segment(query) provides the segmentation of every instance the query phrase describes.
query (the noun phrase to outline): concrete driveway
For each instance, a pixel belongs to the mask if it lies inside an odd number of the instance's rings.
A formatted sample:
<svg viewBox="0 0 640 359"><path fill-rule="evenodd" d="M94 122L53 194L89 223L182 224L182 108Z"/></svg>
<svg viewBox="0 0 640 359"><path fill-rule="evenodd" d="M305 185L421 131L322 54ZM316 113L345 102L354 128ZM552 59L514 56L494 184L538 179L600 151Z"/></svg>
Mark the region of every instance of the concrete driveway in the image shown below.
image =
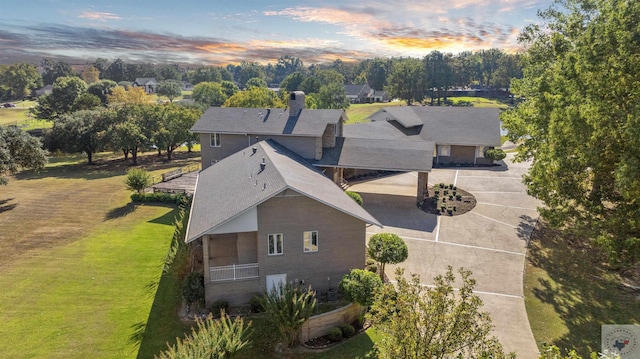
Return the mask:
<svg viewBox="0 0 640 359"><path fill-rule="evenodd" d="M380 232L394 232L404 239L409 249L409 258L399 266L405 268L405 273L415 273L420 275L422 283L430 285L434 276L445 273L447 266L463 267L472 271L477 283L474 292L484 301L484 309L490 313L495 329L495 333L507 352L516 352L519 359L538 358L538 351L529 324L524 304L523 287L523 274L528 240L536 220L538 201L527 195L520 177L528 170L528 164L512 163L509 156L505 161L505 166L487 168L434 169L429 176L429 184L452 183L476 196L477 205L471 212L453 217L428 214L416 208L416 193L417 177L416 173L406 173L354 184L348 189L361 194L365 208L383 224L385 228L369 227L368 236ZM392 278L396 267L388 264L386 274Z"/></svg>

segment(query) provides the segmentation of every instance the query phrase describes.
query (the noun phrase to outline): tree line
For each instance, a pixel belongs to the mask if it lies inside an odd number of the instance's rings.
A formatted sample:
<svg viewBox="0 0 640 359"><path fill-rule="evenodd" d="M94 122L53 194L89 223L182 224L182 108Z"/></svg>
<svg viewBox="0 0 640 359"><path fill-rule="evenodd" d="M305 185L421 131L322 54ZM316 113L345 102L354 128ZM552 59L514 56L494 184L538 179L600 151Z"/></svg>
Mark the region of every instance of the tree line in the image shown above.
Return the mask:
<svg viewBox="0 0 640 359"><path fill-rule="evenodd" d="M490 49L475 52L467 51L456 54L432 51L423 58L381 58L367 59L360 62L344 62L338 59L330 63L305 66L300 58L289 55L281 56L275 63L261 64L249 61L223 66L180 66L176 64L128 63L121 59L109 60L101 58L86 63L77 72L71 64L63 61L45 58L39 65L20 63L0 66L0 100L22 99L31 95L32 91L45 85L53 85L59 77L79 77L89 84L102 80L110 80L121 85L129 84L137 78L155 78L158 82L169 81L186 81L194 85L205 82L221 83L225 81L232 82L242 89L247 89L253 79L264 81L265 87L278 87L287 91L298 90L319 94L321 86L332 84L368 84L375 90L389 90L393 93L397 88L413 84L399 74L400 67L407 67L410 61L414 76L418 74L420 91L425 95L436 89L442 90L454 87L464 87L474 84L487 87L508 88L512 78L521 78L520 54L510 54L498 49Z"/></svg>

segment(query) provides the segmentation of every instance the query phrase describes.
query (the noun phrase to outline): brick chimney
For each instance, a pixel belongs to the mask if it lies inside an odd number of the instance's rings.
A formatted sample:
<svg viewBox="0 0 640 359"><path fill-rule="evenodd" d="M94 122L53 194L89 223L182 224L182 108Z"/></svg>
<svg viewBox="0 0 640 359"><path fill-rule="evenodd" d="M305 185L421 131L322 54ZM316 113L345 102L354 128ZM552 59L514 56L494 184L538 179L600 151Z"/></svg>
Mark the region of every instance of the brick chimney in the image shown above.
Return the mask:
<svg viewBox="0 0 640 359"><path fill-rule="evenodd" d="M301 91L294 91L290 93L289 106L289 112L291 116L295 116L299 115L300 111L305 108L305 93Z"/></svg>

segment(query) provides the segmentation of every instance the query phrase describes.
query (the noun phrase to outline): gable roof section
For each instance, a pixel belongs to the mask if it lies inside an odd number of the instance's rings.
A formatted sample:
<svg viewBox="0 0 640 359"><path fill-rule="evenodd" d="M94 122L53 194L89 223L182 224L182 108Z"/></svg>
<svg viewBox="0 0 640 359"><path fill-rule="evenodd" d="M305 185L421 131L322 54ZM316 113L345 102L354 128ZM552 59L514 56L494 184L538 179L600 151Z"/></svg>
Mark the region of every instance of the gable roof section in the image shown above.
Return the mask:
<svg viewBox="0 0 640 359"><path fill-rule="evenodd" d="M348 96L357 96L364 92L368 86L367 84L348 84L350 85L345 85L345 94Z"/></svg>
<svg viewBox="0 0 640 359"><path fill-rule="evenodd" d="M285 190L290 189L370 224L382 226L377 220L342 191L338 186L299 156L279 145L275 141L269 140L260 142L234 154L200 172L196 186L187 233L186 242L193 241L213 229L233 219ZM262 171L260 165L265 158L265 165ZM254 154L252 147L256 149Z"/></svg>
<svg viewBox="0 0 640 359"><path fill-rule="evenodd" d="M371 133L366 137L376 138L374 132L381 133L378 138L401 137L411 138L413 134L418 134L424 141L432 141L438 144L478 146L500 146L500 130L499 109L493 108L450 107L412 106L404 106L400 107L386 107L382 110L377 112L370 117L373 122L360 125L371 128L359 130L365 134ZM347 125L344 132L346 137L351 131L346 131ZM374 127L386 127L385 131ZM399 126L393 126L394 122L398 122ZM419 121L421 128L416 125Z"/></svg>
<svg viewBox="0 0 640 359"><path fill-rule="evenodd" d="M263 108L232 108L210 107L190 130L196 133L223 133L275 135L288 134L286 135L320 137L328 124L338 124L341 118L346 119L346 114L343 110L327 109L314 110L306 109L301 110L299 114L291 114L289 109L275 108L271 109Z"/></svg>
<svg viewBox="0 0 640 359"><path fill-rule="evenodd" d="M464 145L477 146L501 146L500 131L499 109L495 108L451 107L414 107L413 109L419 118L423 118L424 124L421 135L426 140L434 141L439 144Z"/></svg>
<svg viewBox="0 0 640 359"><path fill-rule="evenodd" d="M385 107L384 111L406 128L408 128L423 125L424 123L422 119L418 116L412 107L408 106L397 106L395 107Z"/></svg>
<svg viewBox="0 0 640 359"><path fill-rule="evenodd" d="M157 83L155 79L156 78L136 78L134 82L140 86L144 85L148 85L151 81L153 85Z"/></svg>
<svg viewBox="0 0 640 359"><path fill-rule="evenodd" d="M429 141L418 141L386 139L378 139L372 140L365 138L338 137L336 141L336 146L331 148L323 148L323 158L313 164L322 167L326 166L347 168L376 169L392 171L428 171L432 170L434 143Z"/></svg>

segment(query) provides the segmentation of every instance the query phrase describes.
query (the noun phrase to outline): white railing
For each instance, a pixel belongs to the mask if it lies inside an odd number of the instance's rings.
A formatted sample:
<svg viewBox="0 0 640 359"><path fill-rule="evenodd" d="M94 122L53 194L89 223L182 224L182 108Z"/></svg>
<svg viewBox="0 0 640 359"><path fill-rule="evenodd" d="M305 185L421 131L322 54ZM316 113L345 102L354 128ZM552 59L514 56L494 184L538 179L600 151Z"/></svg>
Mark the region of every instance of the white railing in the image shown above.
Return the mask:
<svg viewBox="0 0 640 359"><path fill-rule="evenodd" d="M224 266L214 267L210 267L210 282L230 281L253 278L259 277L259 269L257 263L250 264L244 264Z"/></svg>

